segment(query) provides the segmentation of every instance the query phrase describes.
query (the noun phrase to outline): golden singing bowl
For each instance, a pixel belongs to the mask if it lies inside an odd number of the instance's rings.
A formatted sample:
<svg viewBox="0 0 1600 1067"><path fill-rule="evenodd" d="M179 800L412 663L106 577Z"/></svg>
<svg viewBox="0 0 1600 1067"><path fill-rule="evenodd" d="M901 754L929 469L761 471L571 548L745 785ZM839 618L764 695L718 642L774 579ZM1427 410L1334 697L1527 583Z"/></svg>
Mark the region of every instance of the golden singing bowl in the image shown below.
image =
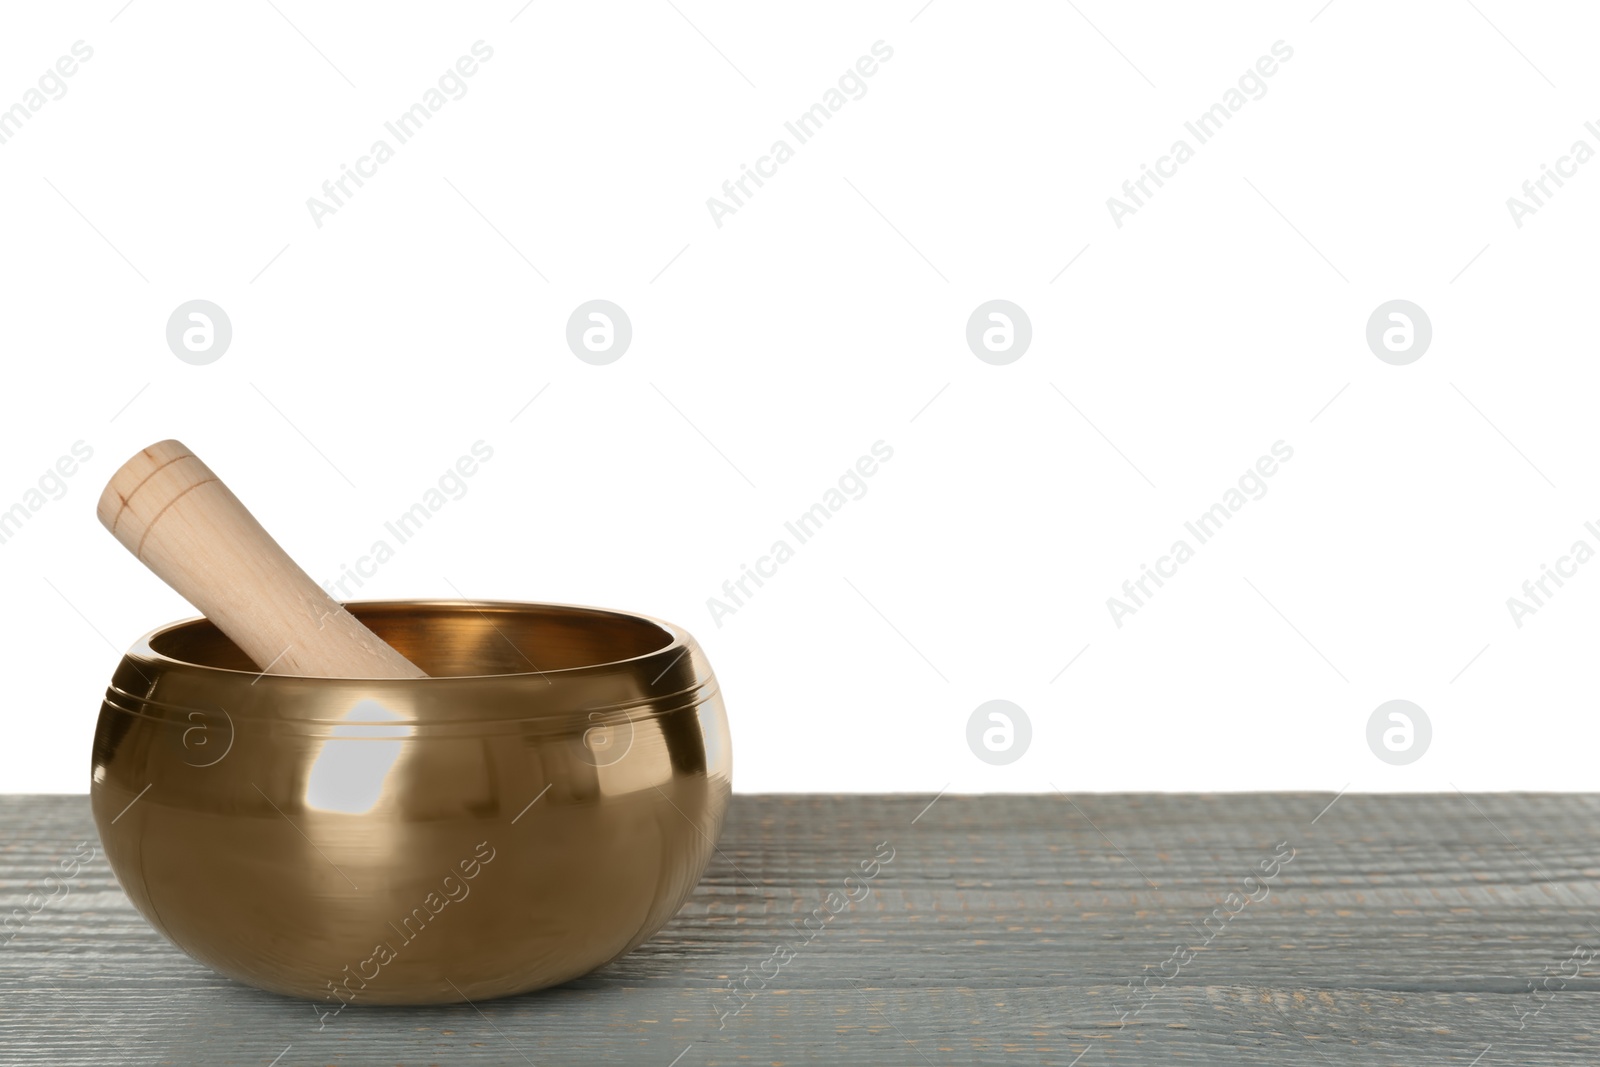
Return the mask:
<svg viewBox="0 0 1600 1067"><path fill-rule="evenodd" d="M93 812L106 855L124 890L151 924L191 957L239 981L290 996L347 1004L426 1004L507 996L571 980L633 949L665 925L692 891L708 862L728 804L731 768L729 732L716 680L699 646L685 630L647 617L587 608L525 603L391 601L349 605L359 619L431 676L422 680L323 679L262 674L206 619L178 622L143 637L123 658L106 693L95 736L91 793Z"/></svg>

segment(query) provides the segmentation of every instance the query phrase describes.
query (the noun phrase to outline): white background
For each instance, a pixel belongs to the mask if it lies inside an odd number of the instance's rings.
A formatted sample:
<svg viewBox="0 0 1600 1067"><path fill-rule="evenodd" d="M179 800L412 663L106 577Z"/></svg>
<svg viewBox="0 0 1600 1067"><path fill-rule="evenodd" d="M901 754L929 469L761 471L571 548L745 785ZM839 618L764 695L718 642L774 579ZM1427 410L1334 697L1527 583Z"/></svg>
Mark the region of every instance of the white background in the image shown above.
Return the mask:
<svg viewBox="0 0 1600 1067"><path fill-rule="evenodd" d="M0 108L15 103L79 39L94 56L0 151L5 403L0 508L11 506L79 439L95 456L0 552L5 688L0 791L84 791L97 704L121 649L152 627L193 613L99 528L92 507L115 466L153 440L180 437L222 474L315 578L333 578L481 438L495 456L360 595L535 599L629 608L682 622L704 643L725 687L739 790L1592 789L1600 564L1589 565L1518 629L1505 602L1599 520L1593 262L1600 161L1588 165L1519 229L1505 202L1600 119L1595 13L1582 5L1350 0L1214 5L814 3L783 8L696 0L321 8L294 0L226 5L112 0L92 5L8 5L0 32ZM1105 604L1280 439L1295 457L1145 608L1116 627ZM880 439L895 457L751 602L716 626L705 604ZM1105 205L1281 39L1294 58L1120 230ZM305 206L480 39L494 58L320 230ZM881 39L894 58L719 229L705 205ZM585 365L564 344L567 316L590 298L615 300L632 317L633 346L612 366ZM1380 363L1364 342L1368 314L1394 297L1416 301L1432 317L1433 346L1409 367ZM182 364L164 342L168 314L195 297L216 301L232 317L233 346L211 366ZM1034 739L1018 762L991 768L967 750L967 716L994 697L1026 708ZM1034 341L1017 363L991 367L966 348L966 318L993 297L1027 309ZM1417 763L1389 767L1367 749L1367 717L1393 697L1427 709L1434 740Z"/></svg>

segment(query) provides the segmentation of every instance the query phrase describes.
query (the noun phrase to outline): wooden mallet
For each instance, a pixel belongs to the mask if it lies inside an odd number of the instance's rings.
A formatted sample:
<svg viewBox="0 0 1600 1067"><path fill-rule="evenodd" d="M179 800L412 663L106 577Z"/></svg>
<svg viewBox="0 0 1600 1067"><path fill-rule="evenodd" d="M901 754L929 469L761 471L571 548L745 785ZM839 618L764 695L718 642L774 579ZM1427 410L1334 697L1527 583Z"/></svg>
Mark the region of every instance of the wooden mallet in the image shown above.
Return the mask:
<svg viewBox="0 0 1600 1067"><path fill-rule="evenodd" d="M212 470L179 441L166 440L142 450L114 473L100 498L97 513L102 524L147 567L200 610L265 673L337 678L419 678L427 675L351 615L292 560Z"/></svg>

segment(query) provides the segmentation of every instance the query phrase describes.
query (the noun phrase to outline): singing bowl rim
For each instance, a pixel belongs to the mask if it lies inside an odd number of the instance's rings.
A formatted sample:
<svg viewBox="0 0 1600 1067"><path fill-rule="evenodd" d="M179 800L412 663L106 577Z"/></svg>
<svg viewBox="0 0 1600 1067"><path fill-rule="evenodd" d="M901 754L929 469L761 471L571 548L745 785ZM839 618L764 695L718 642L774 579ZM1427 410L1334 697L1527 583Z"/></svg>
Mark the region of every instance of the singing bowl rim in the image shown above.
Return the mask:
<svg viewBox="0 0 1600 1067"><path fill-rule="evenodd" d="M434 676L401 679L352 676L335 678L290 674L268 674L261 671L222 667L181 658L158 650L154 645L184 629L208 627L220 633L214 622L202 614L168 622L145 633L123 653L123 659L167 673L185 673L222 678L237 676L256 679L256 684L355 682L383 686L440 685L496 679L508 680L557 676L571 678L596 673L615 673L618 668L643 665L648 660L677 656L699 644L686 629L663 619L635 611L553 602L465 598L387 598L383 599L344 601L340 604L360 619L363 614L421 609L457 609L486 612L534 609L577 616L608 617L656 627L669 639L665 645L635 655L564 668Z"/></svg>
<svg viewBox="0 0 1600 1067"><path fill-rule="evenodd" d="M335 678L265 673L241 666L249 662L209 619L198 617L167 624L148 633L123 655L106 690L105 702L128 712L167 718L225 710L229 718L269 718L286 725L324 726L334 722L355 723L349 712L363 699L375 699L415 724L540 721L581 726L580 720L646 717L713 698L721 689L703 649L687 629L637 612L542 602L453 599L392 599L350 602L352 613L392 640L425 668L450 666L472 671L413 678ZM534 669L525 671L504 652L481 659L473 648L450 650L452 636L460 626L484 638L486 625L494 649L504 641ZM569 627L578 633L576 646L541 654L538 643Z"/></svg>

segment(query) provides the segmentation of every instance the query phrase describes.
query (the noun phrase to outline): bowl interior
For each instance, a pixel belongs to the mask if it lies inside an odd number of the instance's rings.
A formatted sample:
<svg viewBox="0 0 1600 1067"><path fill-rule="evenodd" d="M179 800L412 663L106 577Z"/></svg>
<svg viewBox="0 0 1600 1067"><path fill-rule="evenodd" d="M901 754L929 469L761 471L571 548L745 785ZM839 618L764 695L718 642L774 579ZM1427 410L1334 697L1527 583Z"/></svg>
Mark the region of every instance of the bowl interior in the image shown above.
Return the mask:
<svg viewBox="0 0 1600 1067"><path fill-rule="evenodd" d="M675 643L676 634L650 618L598 609L552 605L396 601L348 604L351 613L432 678L526 673L535 669L545 673L618 663L661 651ZM237 646L206 619L199 619L165 628L148 638L148 647L158 655L184 663L223 670L255 672L257 668Z"/></svg>

